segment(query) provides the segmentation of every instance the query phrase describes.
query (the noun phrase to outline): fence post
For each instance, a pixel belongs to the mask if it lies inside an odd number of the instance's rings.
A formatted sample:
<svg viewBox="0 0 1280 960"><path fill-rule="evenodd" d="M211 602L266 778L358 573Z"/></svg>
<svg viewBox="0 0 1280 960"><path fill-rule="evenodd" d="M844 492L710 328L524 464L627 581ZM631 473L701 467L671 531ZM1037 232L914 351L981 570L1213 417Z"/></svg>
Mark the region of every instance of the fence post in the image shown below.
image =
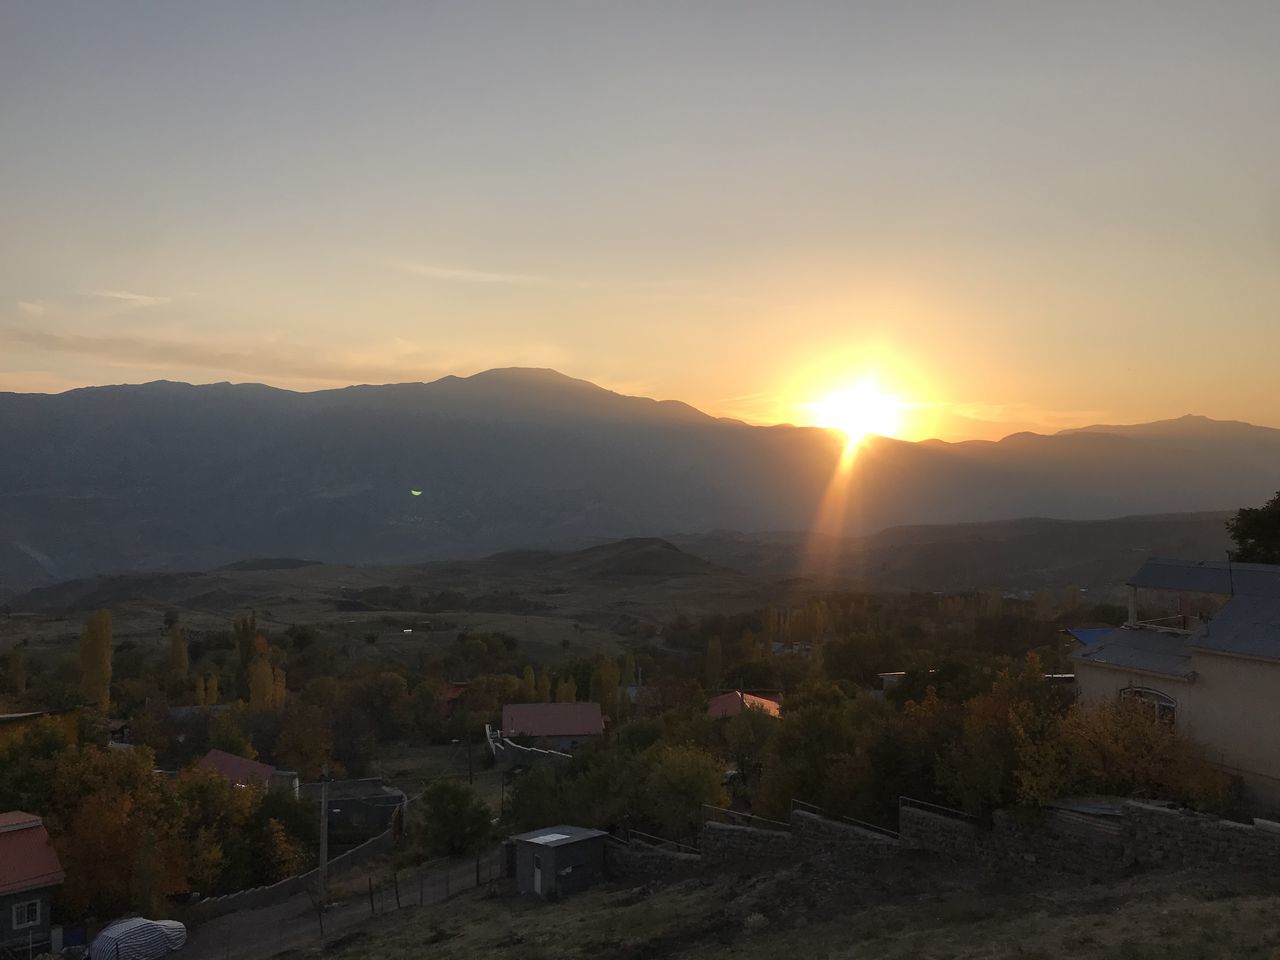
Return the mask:
<svg viewBox="0 0 1280 960"><path fill-rule="evenodd" d="M368 893L371 915L377 914L374 903L374 899L372 881L371 875L368 879Z"/></svg>
<svg viewBox="0 0 1280 960"><path fill-rule="evenodd" d="M480 871L480 859L477 855L475 862L475 873L476 887L481 886Z"/></svg>
<svg viewBox="0 0 1280 960"><path fill-rule="evenodd" d="M419 870L419 905L424 906L424 878L422 869L420 865Z"/></svg>
<svg viewBox="0 0 1280 960"><path fill-rule="evenodd" d="M398 910L401 906L400 895L398 883L398 869L393 868L393 882L396 905Z"/></svg>

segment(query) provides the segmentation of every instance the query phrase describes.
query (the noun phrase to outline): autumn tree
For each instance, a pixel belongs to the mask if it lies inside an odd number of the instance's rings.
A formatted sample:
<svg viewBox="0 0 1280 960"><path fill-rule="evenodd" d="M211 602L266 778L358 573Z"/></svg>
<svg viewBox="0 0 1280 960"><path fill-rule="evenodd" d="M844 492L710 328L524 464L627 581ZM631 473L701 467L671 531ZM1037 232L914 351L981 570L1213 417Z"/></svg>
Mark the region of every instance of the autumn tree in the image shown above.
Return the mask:
<svg viewBox="0 0 1280 960"><path fill-rule="evenodd" d="M111 617L109 611L99 610L89 616L81 635L80 648L81 691L86 703L94 706L105 714L109 712L112 671L112 636Z"/></svg>
<svg viewBox="0 0 1280 960"><path fill-rule="evenodd" d="M205 676L204 695L204 703L207 705L217 705L220 701L219 677L217 673L210 673Z"/></svg>
<svg viewBox="0 0 1280 960"><path fill-rule="evenodd" d="M757 782L762 772L768 746L776 732L779 722L778 718L762 710L750 708L743 710L725 722L724 735L727 755L735 764L743 784L749 787Z"/></svg>
<svg viewBox="0 0 1280 960"><path fill-rule="evenodd" d="M534 668L530 665L526 665L523 671L520 689L520 696L523 702L536 702L537 696L537 681L535 675Z"/></svg>
<svg viewBox="0 0 1280 960"><path fill-rule="evenodd" d="M704 685L706 690L711 693L717 693L721 689L723 661L721 638L713 636L707 640L704 662Z"/></svg>
<svg viewBox="0 0 1280 960"><path fill-rule="evenodd" d="M559 703L569 703L576 702L577 698L577 683L571 675L570 677L561 679L557 684L555 690L555 701Z"/></svg>
<svg viewBox="0 0 1280 960"><path fill-rule="evenodd" d="M302 778L310 781L318 778L324 766L332 757L332 733L319 707L305 704L295 704L285 708L282 729L276 741L273 753L276 764L297 771Z"/></svg>
<svg viewBox="0 0 1280 960"><path fill-rule="evenodd" d="M535 702L551 702L552 698L552 682L549 674L545 669L538 674Z"/></svg>
<svg viewBox="0 0 1280 960"><path fill-rule="evenodd" d="M168 658L170 675L184 679L187 677L189 669L189 649L185 631L175 623L169 631L169 654Z"/></svg>
<svg viewBox="0 0 1280 960"><path fill-rule="evenodd" d="M590 696L592 700L599 703L603 714L615 721L619 718L618 702L620 675L617 661L611 657L602 657L596 663L591 678Z"/></svg>

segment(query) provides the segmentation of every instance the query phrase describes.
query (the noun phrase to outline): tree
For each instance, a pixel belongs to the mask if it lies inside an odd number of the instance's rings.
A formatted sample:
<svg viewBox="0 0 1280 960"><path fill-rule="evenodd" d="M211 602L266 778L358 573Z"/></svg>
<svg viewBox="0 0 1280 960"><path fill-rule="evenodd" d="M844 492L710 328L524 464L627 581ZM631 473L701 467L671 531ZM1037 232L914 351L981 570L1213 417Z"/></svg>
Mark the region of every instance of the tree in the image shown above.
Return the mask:
<svg viewBox="0 0 1280 960"><path fill-rule="evenodd" d="M779 719L762 710L749 708L741 711L726 722L724 729L725 741L728 755L734 762L744 785L751 786L757 782L762 771L767 748L777 730Z"/></svg>
<svg viewBox="0 0 1280 960"><path fill-rule="evenodd" d="M197 673L194 683L193 698L195 705L201 706L206 704L206 687L204 677Z"/></svg>
<svg viewBox="0 0 1280 960"><path fill-rule="evenodd" d="M250 663L248 673L249 697L249 707L254 710L267 710L273 707L276 698L274 673L266 653L260 653Z"/></svg>
<svg viewBox="0 0 1280 960"><path fill-rule="evenodd" d="M5 664L5 672L6 686L9 692L18 697L23 696L27 691L28 676L25 656L21 647L16 646L7 653Z"/></svg>
<svg viewBox="0 0 1280 960"><path fill-rule="evenodd" d="M526 665L523 671L520 690L520 696L524 702L536 702L537 694L537 682L535 676L534 668L530 665Z"/></svg>
<svg viewBox="0 0 1280 960"><path fill-rule="evenodd" d="M112 671L112 636L111 617L109 611L99 610L89 616L82 633L80 647L81 691L85 701L105 714L109 712Z"/></svg>
<svg viewBox="0 0 1280 960"><path fill-rule="evenodd" d="M185 679L189 669L189 651L187 639L185 633L181 627L175 624L171 628L169 634L169 670L172 675Z"/></svg>
<svg viewBox="0 0 1280 960"><path fill-rule="evenodd" d="M1280 564L1280 491L1260 508L1240 508L1233 518L1227 521L1227 529L1237 548L1232 555L1233 559L1240 562Z"/></svg>
<svg viewBox="0 0 1280 960"><path fill-rule="evenodd" d="M296 771L304 780L315 780L320 774L323 767L332 757L332 738L331 729L319 707L303 704L295 704L285 709L281 731L276 741L273 753L277 764Z"/></svg>
<svg viewBox="0 0 1280 960"><path fill-rule="evenodd" d="M219 680L218 674L214 673L208 673L205 678L205 693L204 702L208 705L217 705L220 699Z"/></svg>
<svg viewBox="0 0 1280 960"><path fill-rule="evenodd" d="M423 793L420 805L421 812L416 825L423 851L428 855L458 857L479 853L488 843L491 837L491 814L487 806L468 785L454 779L438 779L430 784Z"/></svg>
<svg viewBox="0 0 1280 960"><path fill-rule="evenodd" d="M722 647L720 638L712 636L707 642L704 666L705 670L705 689L713 694L719 691L721 686L722 662Z"/></svg>
<svg viewBox="0 0 1280 960"><path fill-rule="evenodd" d="M250 664L257 653L257 640L259 636L256 623L256 614L250 613L233 621L233 629L234 641L237 652L242 673L247 674Z"/></svg>
<svg viewBox="0 0 1280 960"><path fill-rule="evenodd" d="M679 840L696 835L700 825L703 805L722 806L728 801L723 787L724 777L723 763L706 751L691 745L659 745L644 753L645 776L642 796L644 801L640 814L664 838Z"/></svg>
<svg viewBox="0 0 1280 960"><path fill-rule="evenodd" d="M599 703L603 714L616 722L619 716L618 701L620 674L617 661L610 657L603 657L596 664L592 674L590 690L592 700Z"/></svg>
<svg viewBox="0 0 1280 960"><path fill-rule="evenodd" d="M575 679L571 676L558 682L556 686L555 695L556 702L561 703L569 703L576 702L577 698L577 685Z"/></svg>
<svg viewBox="0 0 1280 960"><path fill-rule="evenodd" d="M535 700L537 702L551 702L552 698L551 683L551 678L547 670L542 670L537 677L537 690Z"/></svg>

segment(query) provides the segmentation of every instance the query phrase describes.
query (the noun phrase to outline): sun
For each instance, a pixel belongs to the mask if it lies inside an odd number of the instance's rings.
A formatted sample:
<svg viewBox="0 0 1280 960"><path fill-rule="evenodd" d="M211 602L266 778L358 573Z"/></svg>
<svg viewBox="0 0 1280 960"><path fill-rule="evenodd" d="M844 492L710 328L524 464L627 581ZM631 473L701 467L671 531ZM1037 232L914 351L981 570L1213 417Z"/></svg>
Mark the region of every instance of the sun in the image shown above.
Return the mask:
<svg viewBox="0 0 1280 960"><path fill-rule="evenodd" d="M845 435L847 447L854 448L870 435L895 437L902 431L906 405L902 399L882 389L875 377L870 376L833 392L809 405L815 425L839 431Z"/></svg>

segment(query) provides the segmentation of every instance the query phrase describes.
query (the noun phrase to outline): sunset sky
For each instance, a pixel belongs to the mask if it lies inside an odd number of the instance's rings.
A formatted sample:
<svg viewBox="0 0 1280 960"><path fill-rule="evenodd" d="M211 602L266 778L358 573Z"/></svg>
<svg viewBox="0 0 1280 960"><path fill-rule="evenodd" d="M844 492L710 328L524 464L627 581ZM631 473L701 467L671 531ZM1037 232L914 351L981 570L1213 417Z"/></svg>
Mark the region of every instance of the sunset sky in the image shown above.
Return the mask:
<svg viewBox="0 0 1280 960"><path fill-rule="evenodd" d="M421 379L511 365L547 366L626 392L686 400L711 413L761 422L810 422L818 398L869 376L907 404L902 435L958 438L1195 414L1280 424L1280 3L674 2L41 2L0 5L0 390L38 391L155 379L259 381L300 389Z"/></svg>

